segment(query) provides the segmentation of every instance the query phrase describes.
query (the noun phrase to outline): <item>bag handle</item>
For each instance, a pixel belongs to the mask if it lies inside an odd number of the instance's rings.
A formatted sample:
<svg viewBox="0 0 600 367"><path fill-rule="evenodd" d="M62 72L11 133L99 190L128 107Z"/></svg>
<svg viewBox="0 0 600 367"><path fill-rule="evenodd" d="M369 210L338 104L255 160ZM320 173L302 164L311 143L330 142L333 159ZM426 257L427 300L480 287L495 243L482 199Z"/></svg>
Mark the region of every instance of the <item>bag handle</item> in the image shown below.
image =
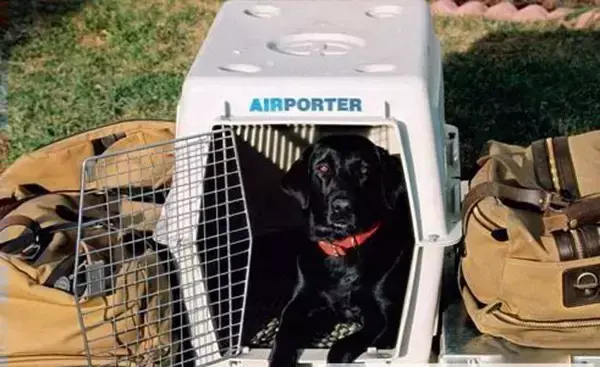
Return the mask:
<svg viewBox="0 0 600 367"><path fill-rule="evenodd" d="M594 193L594 195L582 198L576 201L567 207L546 214L543 219L544 225L547 232L568 231L583 226L593 224L600 222L600 195Z"/></svg>
<svg viewBox="0 0 600 367"><path fill-rule="evenodd" d="M40 253L41 246L38 239L38 235L40 231L39 225L29 217L18 215L5 217L0 220L0 232L14 226L20 226L25 227L25 233L16 238L0 243L0 251L11 254L21 253L25 258L32 259ZM34 250L33 254L30 250Z"/></svg>
<svg viewBox="0 0 600 367"><path fill-rule="evenodd" d="M13 215L3 218L0 222L0 232L14 226L21 226L25 227L25 233L16 238L0 243L0 251L10 254L20 254L24 259L34 262L45 251L49 244L51 238L47 236L59 230L68 230L77 229L77 223L68 222L41 228L39 224L31 218L21 215ZM85 289L72 289L72 282L68 278L69 274L74 274L75 257L75 253L67 256L61 261L57 265L42 284L44 286L61 289L70 293L76 292L81 297L85 293ZM88 266L93 265L90 256L90 249L97 249L87 243L84 247L85 253L81 255L87 260ZM66 280L67 284L63 284Z"/></svg>
<svg viewBox="0 0 600 367"><path fill-rule="evenodd" d="M26 260L35 261L43 252L49 244L51 239L49 236L57 231L61 231L77 229L77 223L70 222L57 224L42 228L39 224L31 218L23 215L12 215L0 219L0 232L14 226L20 226L25 227L25 233L16 238L0 243L0 251L11 254L15 254L20 253Z"/></svg>
<svg viewBox="0 0 600 367"><path fill-rule="evenodd" d="M467 218L478 203L488 197L494 197L530 205L543 212L543 222L546 233L571 230L583 226L600 222L600 194L596 194L573 201L566 199L559 194L539 189L524 188L513 186L498 182L485 182L477 185L464 196L462 211L463 225L466 226Z"/></svg>
<svg viewBox="0 0 600 367"><path fill-rule="evenodd" d="M525 188L513 186L498 182L485 182L477 185L466 194L463 201L462 212L463 223L466 225L466 220L476 205L481 201L489 197L494 197L530 205L544 212L548 211L551 208L556 207L563 208L568 206L570 202L558 194L540 189Z"/></svg>

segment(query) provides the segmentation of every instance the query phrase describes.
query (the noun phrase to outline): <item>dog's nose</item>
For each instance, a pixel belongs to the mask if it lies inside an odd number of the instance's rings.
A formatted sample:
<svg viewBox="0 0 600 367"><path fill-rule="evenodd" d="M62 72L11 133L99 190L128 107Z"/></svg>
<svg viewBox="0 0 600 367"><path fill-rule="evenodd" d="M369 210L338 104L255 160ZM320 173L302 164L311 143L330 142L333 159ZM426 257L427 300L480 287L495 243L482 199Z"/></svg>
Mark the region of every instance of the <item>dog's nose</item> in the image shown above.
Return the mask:
<svg viewBox="0 0 600 367"><path fill-rule="evenodd" d="M332 203L332 208L335 213L345 213L351 210L351 205L350 200L342 198L336 198Z"/></svg>

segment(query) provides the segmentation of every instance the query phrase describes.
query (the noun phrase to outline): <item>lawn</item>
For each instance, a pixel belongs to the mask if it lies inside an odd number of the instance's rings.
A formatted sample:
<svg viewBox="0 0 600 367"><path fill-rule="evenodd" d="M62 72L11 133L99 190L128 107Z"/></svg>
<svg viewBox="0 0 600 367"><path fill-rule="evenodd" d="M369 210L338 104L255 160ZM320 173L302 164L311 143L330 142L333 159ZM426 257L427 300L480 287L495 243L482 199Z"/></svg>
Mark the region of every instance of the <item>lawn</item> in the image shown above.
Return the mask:
<svg viewBox="0 0 600 367"><path fill-rule="evenodd" d="M11 33L8 99L10 149L7 160L11 161L23 153L67 135L114 120L132 118L175 119L175 107L183 78L218 8L218 2L191 0L104 0L82 4L70 0L68 9L54 0L54 9L40 9L32 15L31 7L26 7L19 34ZM491 138L513 143L524 143L548 135L576 133L600 127L600 31L572 31L548 24L519 25L470 19L435 18L435 27L444 47L446 121L460 128L466 177L473 170L476 158L485 141Z"/></svg>

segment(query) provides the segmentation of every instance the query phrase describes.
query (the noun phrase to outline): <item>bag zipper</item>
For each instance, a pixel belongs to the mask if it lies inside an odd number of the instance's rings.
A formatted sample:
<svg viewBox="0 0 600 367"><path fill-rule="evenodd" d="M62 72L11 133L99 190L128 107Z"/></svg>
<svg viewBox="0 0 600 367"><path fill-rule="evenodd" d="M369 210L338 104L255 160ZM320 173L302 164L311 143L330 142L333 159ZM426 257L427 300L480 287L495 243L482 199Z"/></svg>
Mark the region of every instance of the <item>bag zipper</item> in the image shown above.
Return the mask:
<svg viewBox="0 0 600 367"><path fill-rule="evenodd" d="M570 230L571 234L573 238L574 245L574 249L576 254L577 259L581 259L585 258L584 250L582 242L578 231L574 230Z"/></svg>
<svg viewBox="0 0 600 367"><path fill-rule="evenodd" d="M502 321L516 325L539 329L552 328L570 328L589 327L600 326L600 318L579 320L575 321L540 321L524 320L514 316L505 313L497 309L491 311L490 313Z"/></svg>
<svg viewBox="0 0 600 367"><path fill-rule="evenodd" d="M487 229L491 231L492 231L505 228L506 227L500 225L489 217L489 216L484 214L479 208L479 206L475 206L473 210L473 214L477 219L479 223Z"/></svg>

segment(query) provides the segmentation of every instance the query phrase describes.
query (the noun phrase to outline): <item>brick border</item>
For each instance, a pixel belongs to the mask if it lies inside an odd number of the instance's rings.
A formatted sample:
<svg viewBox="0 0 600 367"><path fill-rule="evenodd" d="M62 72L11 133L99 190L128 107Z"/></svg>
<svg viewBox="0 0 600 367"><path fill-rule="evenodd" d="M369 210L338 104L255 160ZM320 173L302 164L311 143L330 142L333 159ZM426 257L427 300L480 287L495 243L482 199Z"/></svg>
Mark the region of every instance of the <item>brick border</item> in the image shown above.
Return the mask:
<svg viewBox="0 0 600 367"><path fill-rule="evenodd" d="M580 29L598 27L600 26L600 7L597 7L583 11L578 9L564 8L559 8L549 11L540 5L529 5L521 9L517 9L513 3L505 1L492 6L487 5L481 1L475 0L471 0L459 6L452 0L436 0L429 4L432 14L444 16L459 16L482 17L486 19L495 20L517 22L523 23L527 22L548 21L560 23L566 27L574 29Z"/></svg>

